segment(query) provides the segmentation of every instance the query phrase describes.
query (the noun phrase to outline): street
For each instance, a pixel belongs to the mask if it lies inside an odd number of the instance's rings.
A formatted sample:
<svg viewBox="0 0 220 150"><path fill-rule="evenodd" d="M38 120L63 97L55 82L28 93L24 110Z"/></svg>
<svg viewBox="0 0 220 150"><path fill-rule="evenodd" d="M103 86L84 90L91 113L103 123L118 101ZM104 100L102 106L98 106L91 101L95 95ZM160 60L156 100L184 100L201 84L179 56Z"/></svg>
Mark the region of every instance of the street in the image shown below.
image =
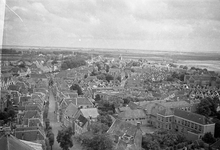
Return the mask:
<svg viewBox="0 0 220 150"><path fill-rule="evenodd" d="M61 126L60 128L61 123L57 122L57 117L55 113L54 114L55 110L55 106L56 104L54 96L51 90L49 88L50 93L49 102L49 108L48 117L50 121L50 126L52 127L52 131L54 134L55 139L54 140L53 150L62 150L59 145L59 144L56 139L58 132L58 130L61 130Z"/></svg>

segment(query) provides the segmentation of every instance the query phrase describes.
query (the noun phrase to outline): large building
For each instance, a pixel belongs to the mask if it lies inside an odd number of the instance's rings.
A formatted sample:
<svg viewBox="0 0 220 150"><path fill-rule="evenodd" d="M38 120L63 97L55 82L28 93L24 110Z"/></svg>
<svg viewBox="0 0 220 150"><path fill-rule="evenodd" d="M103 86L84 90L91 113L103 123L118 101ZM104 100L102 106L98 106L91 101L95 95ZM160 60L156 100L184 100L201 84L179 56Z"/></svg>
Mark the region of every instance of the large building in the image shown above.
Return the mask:
<svg viewBox="0 0 220 150"><path fill-rule="evenodd" d="M185 111L180 109L172 109L167 108L169 109L165 109L157 113L157 128L165 129L168 130L172 130L174 131L183 133L187 138L191 140L195 140L201 138L205 133L210 132L214 135L215 125L215 123L211 122L209 119L204 116L194 113Z"/></svg>

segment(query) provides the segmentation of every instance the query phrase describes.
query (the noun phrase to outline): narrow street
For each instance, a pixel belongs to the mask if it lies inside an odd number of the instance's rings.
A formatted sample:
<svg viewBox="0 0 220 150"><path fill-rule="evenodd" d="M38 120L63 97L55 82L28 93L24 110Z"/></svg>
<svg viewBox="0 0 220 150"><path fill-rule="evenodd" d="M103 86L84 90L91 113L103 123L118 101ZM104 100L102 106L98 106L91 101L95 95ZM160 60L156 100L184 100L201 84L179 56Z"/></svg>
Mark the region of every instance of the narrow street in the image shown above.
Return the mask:
<svg viewBox="0 0 220 150"><path fill-rule="evenodd" d="M61 126L60 128L61 123L57 122L57 117L55 113L53 112L55 112L55 108L56 104L54 96L51 90L49 88L50 93L49 102L49 108L48 117L50 121L50 125L52 128L52 130L55 136L53 148L53 150L61 150L60 146L59 145L59 144L56 139L58 132L58 130L61 130Z"/></svg>

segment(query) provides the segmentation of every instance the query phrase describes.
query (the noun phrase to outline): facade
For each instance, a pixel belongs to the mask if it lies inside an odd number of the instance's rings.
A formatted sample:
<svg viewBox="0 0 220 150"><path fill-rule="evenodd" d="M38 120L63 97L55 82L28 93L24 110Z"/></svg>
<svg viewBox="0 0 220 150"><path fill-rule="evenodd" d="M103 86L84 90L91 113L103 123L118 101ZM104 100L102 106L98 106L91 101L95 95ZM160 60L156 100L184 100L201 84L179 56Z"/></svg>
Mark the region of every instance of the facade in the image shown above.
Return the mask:
<svg viewBox="0 0 220 150"><path fill-rule="evenodd" d="M166 109L157 113L157 128L169 130L173 130L174 131L183 133L187 138L191 140L195 140L201 138L205 133L210 132L214 135L215 125L215 123L214 123L209 120L204 116L190 112L185 111L180 109Z"/></svg>
<svg viewBox="0 0 220 150"><path fill-rule="evenodd" d="M73 123L73 129L75 134L78 135L79 135L88 131L88 129L89 121L83 116L81 115L73 120L75 120Z"/></svg>

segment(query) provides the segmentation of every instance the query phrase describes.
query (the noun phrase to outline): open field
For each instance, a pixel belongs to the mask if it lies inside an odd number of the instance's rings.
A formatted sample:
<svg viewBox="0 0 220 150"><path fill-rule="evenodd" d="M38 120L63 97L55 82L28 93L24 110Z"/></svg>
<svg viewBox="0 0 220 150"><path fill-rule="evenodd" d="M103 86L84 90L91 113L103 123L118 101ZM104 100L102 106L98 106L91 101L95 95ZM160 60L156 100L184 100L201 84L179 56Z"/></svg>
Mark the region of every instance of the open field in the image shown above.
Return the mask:
<svg viewBox="0 0 220 150"><path fill-rule="evenodd" d="M216 71L220 71L220 52L191 52L169 51L144 50L126 49L115 49L93 48L73 48L65 47L67 48L61 47L34 47L17 46L13 47L10 47L16 50L22 50L45 51L51 52L52 51L71 51L75 52L75 51L88 53L93 54L98 54L103 55L109 57L113 57L117 58L120 54L124 59L136 59L143 58L149 61L168 61L175 62L175 64L180 65L186 65L190 67L194 66L195 67L206 68L210 70ZM21 57L23 56L17 55L2 55L2 60L14 60L25 59Z"/></svg>
<svg viewBox="0 0 220 150"><path fill-rule="evenodd" d="M175 64L180 65L185 65L189 67L193 67L191 66L202 68L204 69L205 68L212 71L220 72L220 61L210 61L212 60L208 61L204 61L192 60L188 60L186 61L179 61Z"/></svg>

